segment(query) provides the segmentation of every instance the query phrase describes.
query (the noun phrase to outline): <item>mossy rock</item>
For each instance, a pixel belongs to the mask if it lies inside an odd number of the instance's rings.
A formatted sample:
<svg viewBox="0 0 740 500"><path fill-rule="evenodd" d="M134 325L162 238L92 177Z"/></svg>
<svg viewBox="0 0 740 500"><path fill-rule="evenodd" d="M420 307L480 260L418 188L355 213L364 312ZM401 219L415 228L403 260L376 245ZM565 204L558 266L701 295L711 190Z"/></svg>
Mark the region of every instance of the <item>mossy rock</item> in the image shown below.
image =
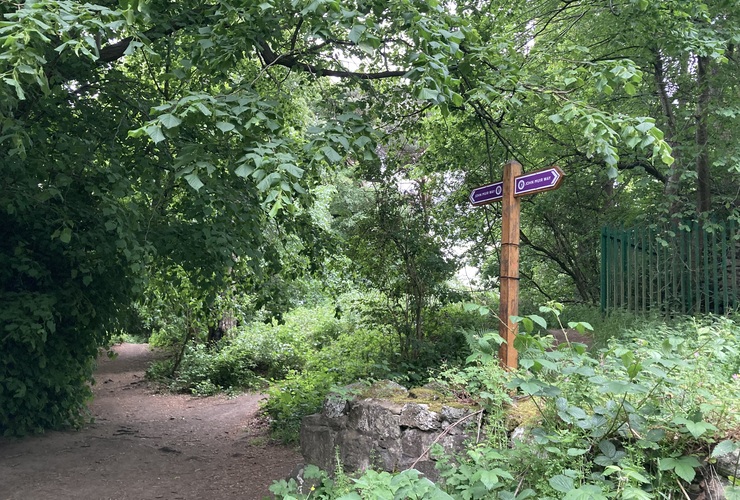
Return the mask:
<svg viewBox="0 0 740 500"><path fill-rule="evenodd" d="M371 386L362 388L358 394L359 398L387 399L392 400L397 397L408 397L408 390L404 387L397 383L389 380L381 380L374 382Z"/></svg>
<svg viewBox="0 0 740 500"><path fill-rule="evenodd" d="M525 397L514 401L506 407L505 411L506 417L505 416L506 428L510 431L518 427L533 427L537 425L541 422L541 415L536 401L531 397Z"/></svg>
<svg viewBox="0 0 740 500"><path fill-rule="evenodd" d="M407 403L426 404L430 411L440 412L444 406L463 409L474 409L473 405L464 403L445 393L442 387L437 387L430 385L416 388L408 389L390 380L380 380L369 386L359 383L352 384L346 387L348 393L353 394L355 399L375 399L386 400L396 405L402 406Z"/></svg>

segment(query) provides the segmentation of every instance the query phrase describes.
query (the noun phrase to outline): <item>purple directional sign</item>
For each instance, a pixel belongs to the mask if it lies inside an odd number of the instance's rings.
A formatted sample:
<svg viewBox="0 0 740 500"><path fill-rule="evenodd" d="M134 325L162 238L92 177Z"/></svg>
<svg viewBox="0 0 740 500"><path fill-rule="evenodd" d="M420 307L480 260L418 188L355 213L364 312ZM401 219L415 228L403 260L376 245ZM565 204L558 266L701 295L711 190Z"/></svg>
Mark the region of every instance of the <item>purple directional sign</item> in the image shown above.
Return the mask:
<svg viewBox="0 0 740 500"><path fill-rule="evenodd" d="M515 186L514 196L517 197L555 189L559 187L564 175L563 171L558 166L554 166L549 168L533 172L516 177L514 182Z"/></svg>
<svg viewBox="0 0 740 500"><path fill-rule="evenodd" d="M494 183L474 188L470 194L469 199L472 205L479 206L502 200L503 195L503 181L499 181Z"/></svg>

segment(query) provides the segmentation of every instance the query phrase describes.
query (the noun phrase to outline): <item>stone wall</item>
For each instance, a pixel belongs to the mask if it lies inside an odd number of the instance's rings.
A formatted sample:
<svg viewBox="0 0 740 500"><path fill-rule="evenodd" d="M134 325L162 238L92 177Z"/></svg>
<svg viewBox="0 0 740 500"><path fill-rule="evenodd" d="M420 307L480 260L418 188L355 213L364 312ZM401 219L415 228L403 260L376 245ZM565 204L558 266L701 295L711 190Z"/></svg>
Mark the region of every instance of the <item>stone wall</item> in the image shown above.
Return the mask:
<svg viewBox="0 0 740 500"><path fill-rule="evenodd" d="M300 441L302 453L306 463L315 465L330 472L335 471L337 455L345 471L365 470L370 467L391 472L403 470L412 466L434 481L439 476L435 468L436 461L426 453L435 441L442 446L448 455L464 451L463 443L470 437L475 438L478 420L472 408L435 402L410 401L415 395L394 383L391 398L361 396L349 401L330 396L325 402L322 412L305 417L302 422Z"/></svg>

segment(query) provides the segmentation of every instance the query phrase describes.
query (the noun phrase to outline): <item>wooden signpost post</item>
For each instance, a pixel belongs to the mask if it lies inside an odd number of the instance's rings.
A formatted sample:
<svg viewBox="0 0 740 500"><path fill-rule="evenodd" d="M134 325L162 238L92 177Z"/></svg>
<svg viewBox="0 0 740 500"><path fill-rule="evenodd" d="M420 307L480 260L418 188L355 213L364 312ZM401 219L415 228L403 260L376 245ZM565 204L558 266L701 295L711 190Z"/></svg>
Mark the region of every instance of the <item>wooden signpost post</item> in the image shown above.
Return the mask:
<svg viewBox="0 0 740 500"><path fill-rule="evenodd" d="M470 195L470 201L475 207L499 201L502 201L502 228L500 278L499 334L506 342L500 346L499 353L500 364L505 368L516 369L518 365L514 342L518 325L512 321L510 317L518 315L519 287L520 197L540 192L557 189L562 181L564 174L561 169L556 166L522 175L522 165L515 161L510 161L504 167L503 180L498 182L475 188Z"/></svg>

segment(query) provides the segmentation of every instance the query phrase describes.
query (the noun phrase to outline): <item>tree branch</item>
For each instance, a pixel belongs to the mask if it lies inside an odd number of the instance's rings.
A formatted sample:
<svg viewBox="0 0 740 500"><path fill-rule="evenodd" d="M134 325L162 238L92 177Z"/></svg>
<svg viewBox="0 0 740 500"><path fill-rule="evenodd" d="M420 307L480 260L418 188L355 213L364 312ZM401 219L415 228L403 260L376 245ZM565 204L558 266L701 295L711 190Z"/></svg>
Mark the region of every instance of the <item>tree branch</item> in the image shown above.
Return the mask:
<svg viewBox="0 0 740 500"><path fill-rule="evenodd" d="M268 44L262 42L259 54L267 66L271 66L276 65L307 72L317 76L326 76L342 78L357 78L365 80L375 80L389 78L397 78L402 77L408 73L408 70L393 70L377 72L358 72L343 70L338 70L328 69L297 60L294 56L275 54Z"/></svg>
<svg viewBox="0 0 740 500"><path fill-rule="evenodd" d="M317 76L329 76L341 78L357 78L365 80L373 80L404 77L410 70L391 70L375 72L359 72L344 70L328 69L299 60L294 53L288 54L276 54L264 40L258 44L257 52L266 66L276 65L307 72ZM142 34L141 38L149 40L156 40L174 33L193 24L193 17L192 13L187 17L171 20L164 27L160 26L149 29ZM103 63L109 63L114 62L122 57L135 39L132 35L117 42L108 44L100 49L98 62ZM290 41L291 45L291 51L295 49L298 34L303 22L299 21L295 28Z"/></svg>
<svg viewBox="0 0 740 500"><path fill-rule="evenodd" d="M536 289L548 300L553 300L553 297L549 294L535 281L533 276L520 269L520 275L526 279L533 284Z"/></svg>
<svg viewBox="0 0 740 500"><path fill-rule="evenodd" d="M193 24L189 18L180 18L171 20L166 27L157 26L146 31L139 37L149 40L156 40L170 35L180 30ZM130 36L114 43L107 44L100 49L98 61L102 63L114 62L122 57L136 37Z"/></svg>
<svg viewBox="0 0 740 500"><path fill-rule="evenodd" d="M618 170L630 170L638 167L642 167L647 173L664 184L668 181L667 177L662 173L653 165L647 162L638 160L628 164L618 164L617 167Z"/></svg>

